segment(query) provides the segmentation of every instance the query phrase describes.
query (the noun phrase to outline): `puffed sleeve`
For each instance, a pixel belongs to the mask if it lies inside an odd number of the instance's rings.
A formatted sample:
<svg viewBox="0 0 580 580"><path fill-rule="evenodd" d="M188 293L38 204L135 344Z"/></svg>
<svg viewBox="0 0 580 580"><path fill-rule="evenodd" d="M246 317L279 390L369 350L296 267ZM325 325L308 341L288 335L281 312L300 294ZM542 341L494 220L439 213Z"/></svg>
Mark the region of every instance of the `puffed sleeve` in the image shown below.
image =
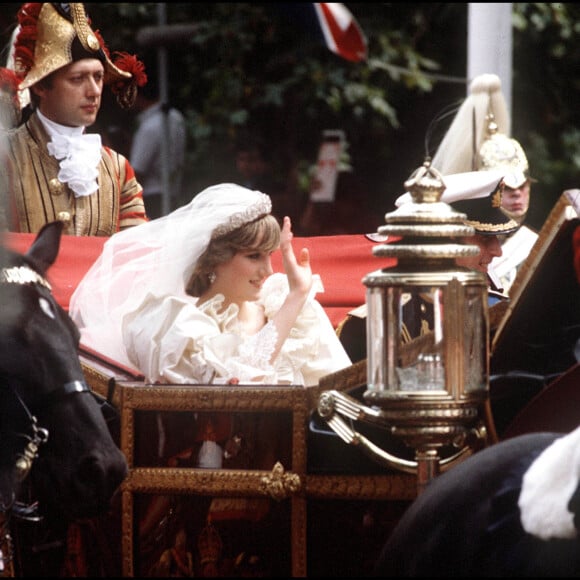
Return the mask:
<svg viewBox="0 0 580 580"><path fill-rule="evenodd" d="M322 306L315 298L315 294L324 290L320 278L317 274L314 278L313 288L274 364L279 381L312 386L317 385L320 378L350 365L350 360ZM263 287L261 300L264 306L266 317L270 320L279 310L289 291L287 276L276 272L268 278Z"/></svg>
<svg viewBox="0 0 580 580"><path fill-rule="evenodd" d="M146 377L148 381L181 384L189 383L200 384L223 383L232 378L236 378L242 383L264 383L275 382L275 374L267 353L273 351L276 338L274 325L270 324L254 337L244 339L235 331L238 308L232 304L222 313L223 296L217 296L198 308L193 298L172 296L160 298L148 295L139 307L123 319L123 336L128 355L131 361Z"/></svg>
<svg viewBox="0 0 580 580"><path fill-rule="evenodd" d="M159 298L148 295L137 309L125 316L123 320L123 337L129 359L146 377L149 382L192 383L210 383L215 370L203 360L203 337L216 336L219 332L216 322L204 315L185 298L170 296Z"/></svg>

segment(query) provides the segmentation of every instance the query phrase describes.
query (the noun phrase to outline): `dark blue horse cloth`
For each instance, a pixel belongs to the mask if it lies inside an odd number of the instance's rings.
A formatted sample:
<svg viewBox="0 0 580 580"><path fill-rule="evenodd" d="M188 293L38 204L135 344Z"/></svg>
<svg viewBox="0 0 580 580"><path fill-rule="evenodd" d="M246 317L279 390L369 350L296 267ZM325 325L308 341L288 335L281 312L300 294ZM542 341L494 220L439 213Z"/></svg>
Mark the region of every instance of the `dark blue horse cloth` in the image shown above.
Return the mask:
<svg viewBox="0 0 580 580"><path fill-rule="evenodd" d="M524 475L538 455L557 439L563 437L563 433L532 433L505 440L481 451L433 479L405 513L389 537L375 566L374 575L379 577L569 577L580 576L580 543L578 539L555 539L545 540L528 533L522 527L518 502ZM574 526L578 529L579 495L577 486L576 491L569 500L568 509L574 513ZM570 464L570 471L577 467Z"/></svg>

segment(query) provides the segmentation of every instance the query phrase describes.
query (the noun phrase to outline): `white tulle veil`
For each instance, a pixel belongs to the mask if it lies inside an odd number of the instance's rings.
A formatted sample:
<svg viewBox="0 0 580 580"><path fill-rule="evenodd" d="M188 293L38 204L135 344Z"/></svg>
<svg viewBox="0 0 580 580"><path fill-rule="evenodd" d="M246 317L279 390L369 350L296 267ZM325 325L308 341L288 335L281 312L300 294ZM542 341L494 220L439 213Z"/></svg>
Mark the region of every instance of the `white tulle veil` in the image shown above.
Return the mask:
<svg viewBox="0 0 580 580"><path fill-rule="evenodd" d="M271 201L268 195L231 183L222 183L207 188L196 195L191 202L166 216L115 234L106 242L100 256L86 274L71 297L69 313L81 332L82 343L119 362L131 367L123 343L121 326L124 315L138 308L146 295L185 295L185 287L199 259L213 236L221 235L271 212Z"/></svg>

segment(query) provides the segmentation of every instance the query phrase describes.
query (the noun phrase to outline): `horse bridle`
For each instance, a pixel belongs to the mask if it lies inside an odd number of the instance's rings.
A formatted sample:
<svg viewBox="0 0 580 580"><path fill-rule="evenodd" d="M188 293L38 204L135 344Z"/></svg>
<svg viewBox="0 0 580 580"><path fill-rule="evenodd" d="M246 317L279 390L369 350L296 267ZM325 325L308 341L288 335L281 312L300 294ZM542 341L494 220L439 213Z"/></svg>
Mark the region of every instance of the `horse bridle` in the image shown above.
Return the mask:
<svg viewBox="0 0 580 580"><path fill-rule="evenodd" d="M22 434L28 441L23 451L16 456L15 464L16 478L19 483L25 480L29 473L42 445L48 440L49 434L48 430L38 425L36 417L31 411L17 391L13 384L9 384L11 390L19 404L24 410L30 425L31 435ZM2 555L4 564L11 565L11 539L9 529L10 516L13 514L20 518L35 521L40 520L36 514L36 505L30 506L17 502L13 496L6 503L5 498L0 497L0 544L4 549ZM28 266L16 266L0 268L0 284L33 284L42 286L51 291L51 287L47 280L37 272ZM84 380L73 380L46 394L35 406L47 406L61 400L65 397L82 393L88 393L93 394Z"/></svg>
<svg viewBox="0 0 580 580"><path fill-rule="evenodd" d="M40 446L48 440L49 433L47 429L38 426L36 417L32 412L12 385L9 385L20 405L24 410L30 423L32 434L28 439L28 443L22 453L17 457L16 464L16 468L18 481L23 481L28 474L35 459L37 458ZM67 396L85 392L93 394L85 381L75 380L66 383L60 387L46 394L40 401L35 404L35 407L43 407L51 405Z"/></svg>
<svg viewBox="0 0 580 580"><path fill-rule="evenodd" d="M11 284L17 284L21 285L28 284L38 284L45 287L50 291L52 290L51 286L45 278L37 272L28 266L15 266L11 267L4 267L0 269L0 283Z"/></svg>
<svg viewBox="0 0 580 580"><path fill-rule="evenodd" d="M17 479L22 482L29 473L33 463L38 455L40 445L48 440L48 430L38 426L36 417L32 413L13 386L10 385L12 391L27 415L31 426L32 434L24 451L16 460ZM28 266L14 266L0 268L0 284L15 284L22 285L31 284L43 286L52 292L51 284L40 274ZM45 395L37 405L49 405L67 396L91 391L84 380L74 380L67 383ZM1 497L0 498L0 509L7 509Z"/></svg>

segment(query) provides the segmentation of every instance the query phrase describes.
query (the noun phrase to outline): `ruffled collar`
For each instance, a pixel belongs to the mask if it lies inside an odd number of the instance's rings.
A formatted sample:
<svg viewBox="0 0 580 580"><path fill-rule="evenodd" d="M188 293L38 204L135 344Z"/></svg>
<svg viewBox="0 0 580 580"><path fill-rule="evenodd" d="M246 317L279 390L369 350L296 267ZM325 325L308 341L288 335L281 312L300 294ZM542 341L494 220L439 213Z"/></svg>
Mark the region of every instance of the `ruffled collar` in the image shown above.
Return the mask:
<svg viewBox="0 0 580 580"><path fill-rule="evenodd" d="M53 122L37 110L38 117L52 140L47 144L48 153L58 160L61 167L57 178L63 183L67 183L74 193L75 197L81 197L90 195L98 190L98 167L101 157L101 137L97 134L84 134L85 127L69 127Z"/></svg>
<svg viewBox="0 0 580 580"><path fill-rule="evenodd" d="M238 321L239 308L237 304L231 303L223 310L223 304L225 299L225 295L219 293L201 304L197 304L197 306L201 312L216 320L216 321L221 328L225 328Z"/></svg>

